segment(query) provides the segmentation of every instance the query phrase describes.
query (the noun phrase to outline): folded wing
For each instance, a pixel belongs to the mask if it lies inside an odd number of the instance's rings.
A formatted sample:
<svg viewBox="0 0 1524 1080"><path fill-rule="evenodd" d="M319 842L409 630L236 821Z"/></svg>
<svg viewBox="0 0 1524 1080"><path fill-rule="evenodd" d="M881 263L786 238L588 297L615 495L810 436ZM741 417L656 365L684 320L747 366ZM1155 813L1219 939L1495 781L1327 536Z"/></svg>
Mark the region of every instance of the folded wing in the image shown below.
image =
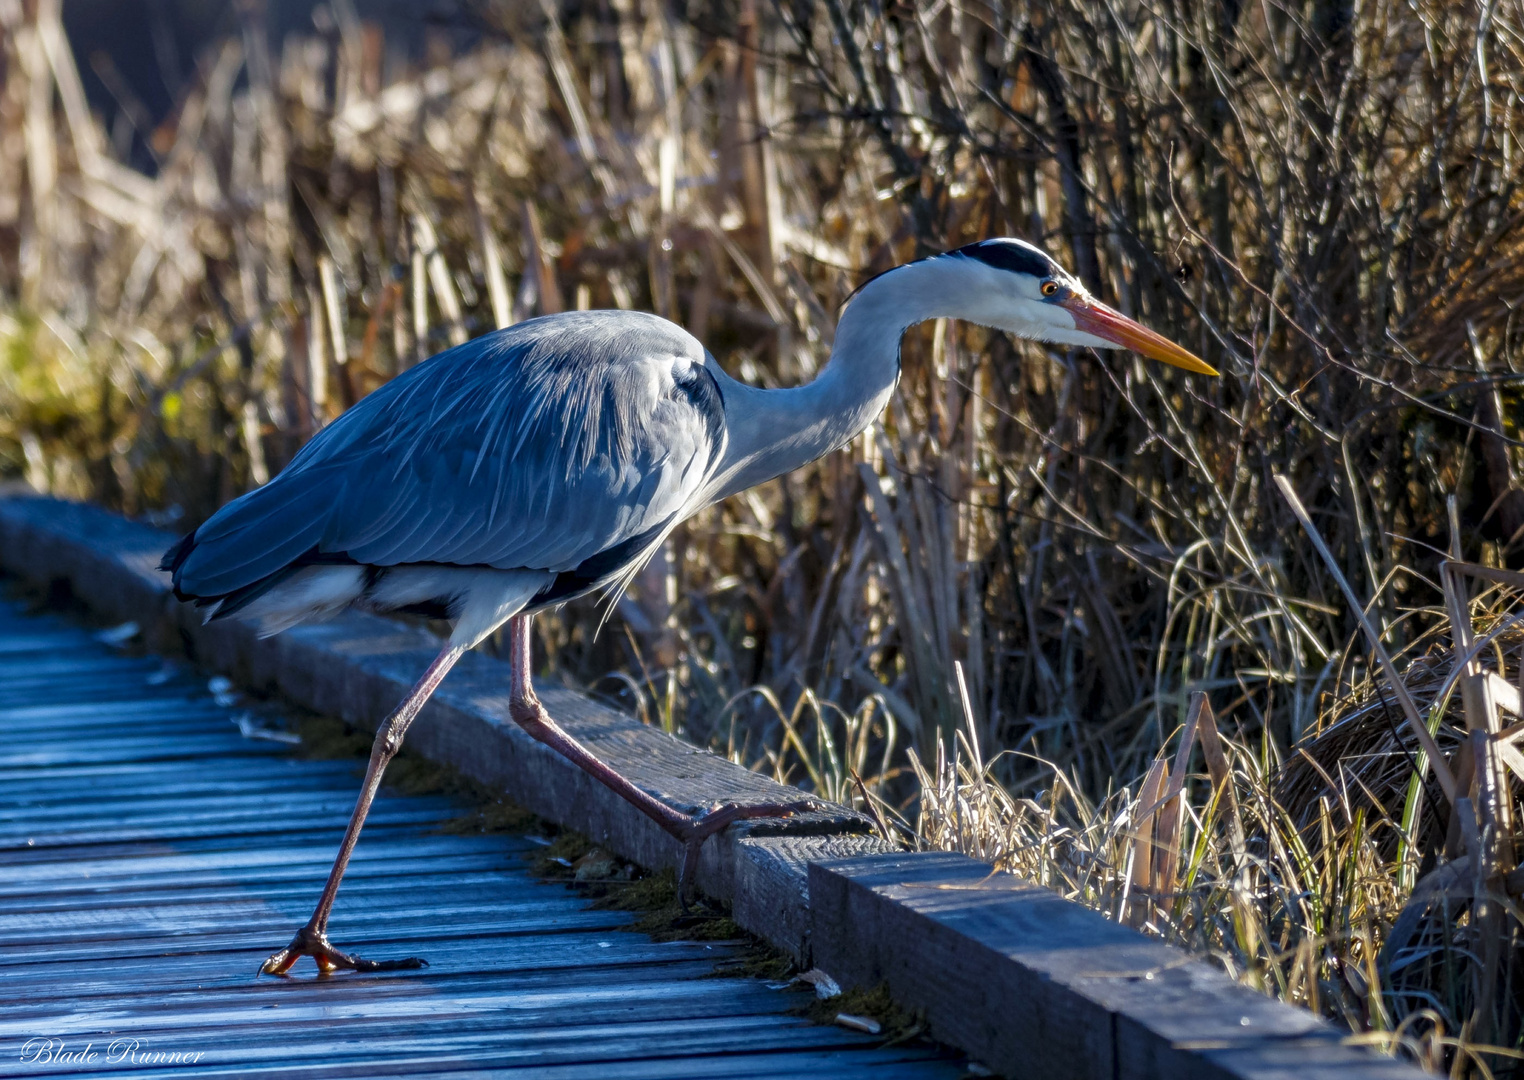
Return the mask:
<svg viewBox="0 0 1524 1080"><path fill-rule="evenodd" d="M181 597L220 598L301 564L347 561L381 567L426 563L570 573L643 536L659 536L688 513L725 440L722 402L697 340L664 319L633 312L582 312L537 319L478 339L426 361L367 396L321 433L270 483L228 504L165 557Z"/></svg>

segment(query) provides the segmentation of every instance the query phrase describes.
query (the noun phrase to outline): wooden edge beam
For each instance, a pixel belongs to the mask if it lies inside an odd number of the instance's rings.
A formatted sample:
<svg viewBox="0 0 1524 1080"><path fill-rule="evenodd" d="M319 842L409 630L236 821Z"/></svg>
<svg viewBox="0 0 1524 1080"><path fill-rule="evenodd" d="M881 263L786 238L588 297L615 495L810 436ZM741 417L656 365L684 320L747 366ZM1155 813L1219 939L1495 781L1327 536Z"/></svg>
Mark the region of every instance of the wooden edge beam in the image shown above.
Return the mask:
<svg viewBox="0 0 1524 1080"><path fill-rule="evenodd" d="M1332 1026L1313 1015L1236 984L1228 976L1174 947L1135 932L1054 893L955 852L918 852L814 861L808 870L814 962L846 987L873 987L884 981L899 1004L923 1013L933 1035L964 1050L1007 1077L1067 1077L1079 1080L1232 1078L1238 1080L1417 1080L1425 1074L1413 1067L1345 1043Z"/></svg>

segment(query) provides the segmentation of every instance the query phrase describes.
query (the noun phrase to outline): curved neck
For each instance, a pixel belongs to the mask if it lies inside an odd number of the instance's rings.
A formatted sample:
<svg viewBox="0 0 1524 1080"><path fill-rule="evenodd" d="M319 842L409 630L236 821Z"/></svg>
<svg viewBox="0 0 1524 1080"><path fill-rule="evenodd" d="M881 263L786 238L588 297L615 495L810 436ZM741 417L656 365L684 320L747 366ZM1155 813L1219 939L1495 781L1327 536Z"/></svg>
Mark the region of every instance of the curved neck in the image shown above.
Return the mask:
<svg viewBox="0 0 1524 1080"><path fill-rule="evenodd" d="M715 501L802 466L845 444L867 427L883 410L898 379L900 340L908 327L932 318L964 316L972 282L965 280L961 264L971 260L935 258L898 267L869 282L849 303L840 320L830 360L811 383L796 388L769 390L756 388L729 378L710 357L708 365L723 391L729 443L709 489Z"/></svg>

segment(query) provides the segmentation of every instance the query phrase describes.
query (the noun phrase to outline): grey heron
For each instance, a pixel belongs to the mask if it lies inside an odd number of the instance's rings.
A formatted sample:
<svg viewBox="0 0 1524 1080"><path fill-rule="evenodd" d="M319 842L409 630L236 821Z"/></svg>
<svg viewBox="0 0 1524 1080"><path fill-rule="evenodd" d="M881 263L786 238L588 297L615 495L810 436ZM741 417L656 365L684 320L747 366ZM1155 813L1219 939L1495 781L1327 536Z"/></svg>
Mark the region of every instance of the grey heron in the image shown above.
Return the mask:
<svg viewBox="0 0 1524 1080"><path fill-rule="evenodd" d="M690 817L632 784L565 733L539 703L530 680L530 622L534 612L594 590L620 590L681 521L705 506L804 465L844 445L878 417L900 376L900 338L910 326L937 317L960 319L1049 343L1126 349L1197 373L1217 374L1193 354L1101 303L1043 251L1017 239L992 239L896 267L861 286L841 314L830 360L810 383L791 389L760 390L730 377L694 336L660 317L631 311L584 311L535 318L440 353L376 389L314 437L276 478L229 503L166 553L160 568L171 572L177 596L208 608L208 618L246 617L270 633L350 607L429 614L451 622L450 639L399 707L379 725L360 795L312 919L260 969L282 975L304 954L322 969L380 970L419 966L418 958L370 962L330 945L326 927L341 879L383 773L421 707L462 654L507 622L512 649L510 714L529 734L560 752L643 811L685 847L680 893L704 839L738 819L802 812L810 800L756 807L727 804Z"/></svg>

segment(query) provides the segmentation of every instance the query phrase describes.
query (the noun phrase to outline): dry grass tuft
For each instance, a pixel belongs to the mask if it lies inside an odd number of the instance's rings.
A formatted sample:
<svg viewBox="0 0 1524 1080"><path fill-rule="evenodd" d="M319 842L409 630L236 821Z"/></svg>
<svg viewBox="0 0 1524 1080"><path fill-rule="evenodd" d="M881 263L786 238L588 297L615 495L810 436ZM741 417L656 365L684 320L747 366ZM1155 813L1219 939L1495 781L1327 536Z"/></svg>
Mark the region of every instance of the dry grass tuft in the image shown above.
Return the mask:
<svg viewBox="0 0 1524 1080"><path fill-rule="evenodd" d="M1242 982L1341 1020L1365 1040L1455 1075L1504 1075L1517 1070L1524 997L1524 871L1519 868L1524 853L1520 694L1524 689L1524 575L1447 563L1448 611L1470 612L1473 621L1446 641L1423 640L1424 651L1405 666L1402 687L1421 708L1459 786L1452 802L1433 780L1425 753L1393 703L1398 694L1378 675L1366 675L1336 698L1324 724L1283 761L1270 738L1221 733L1205 694L1196 694L1183 727L1164 743L1141 781L1089 798L1074 773L1044 761L1022 790L1003 787L995 763L984 759L971 721L951 749L938 741L933 762L909 756L921 788L916 840L926 847L961 851L1054 889L1071 899L1212 958ZM1466 599L1468 573L1495 584Z"/></svg>

